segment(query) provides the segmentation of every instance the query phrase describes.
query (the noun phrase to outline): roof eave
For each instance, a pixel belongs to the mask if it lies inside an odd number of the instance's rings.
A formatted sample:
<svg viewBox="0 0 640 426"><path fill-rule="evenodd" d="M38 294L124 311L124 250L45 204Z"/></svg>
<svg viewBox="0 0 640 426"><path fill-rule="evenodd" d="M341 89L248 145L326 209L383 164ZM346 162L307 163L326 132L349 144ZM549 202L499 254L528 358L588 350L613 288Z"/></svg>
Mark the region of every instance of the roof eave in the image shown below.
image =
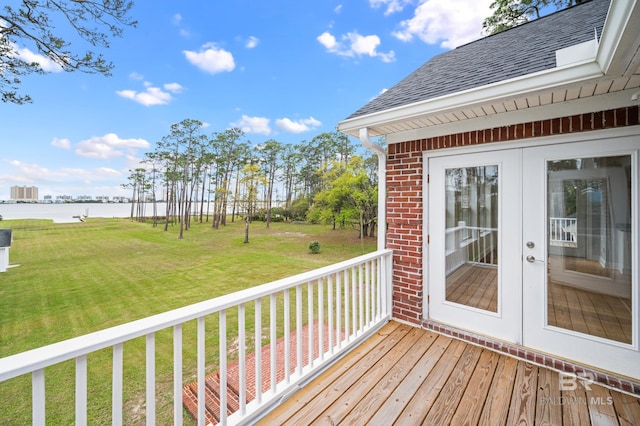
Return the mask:
<svg viewBox="0 0 640 426"><path fill-rule="evenodd" d="M636 0L619 1L613 0L610 5L600 40L597 56L597 61L606 75L630 75L640 64L640 56L638 52L640 41L638 35L638 28L640 28L640 3Z"/></svg>
<svg viewBox="0 0 640 426"><path fill-rule="evenodd" d="M357 137L361 128L370 128L372 136L381 136L373 127L395 122L415 119L422 116L431 116L471 108L504 99L522 97L533 93L549 91L561 86L577 83L599 78L604 75L600 66L594 57L588 60L519 77L427 100L341 121L338 125L338 131Z"/></svg>

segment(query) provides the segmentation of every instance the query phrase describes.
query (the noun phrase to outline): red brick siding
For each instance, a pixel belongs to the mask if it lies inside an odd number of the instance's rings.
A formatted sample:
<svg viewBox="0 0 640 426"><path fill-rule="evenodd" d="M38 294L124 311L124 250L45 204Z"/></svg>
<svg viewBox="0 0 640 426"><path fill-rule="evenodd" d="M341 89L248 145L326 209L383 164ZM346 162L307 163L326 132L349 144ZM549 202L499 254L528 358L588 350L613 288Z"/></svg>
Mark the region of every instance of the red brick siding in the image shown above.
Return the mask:
<svg viewBox="0 0 640 426"><path fill-rule="evenodd" d="M422 232L423 212L422 192L423 188L423 159L422 155L424 151L446 148L516 140L528 138L582 132L608 128L638 125L640 121L640 112L638 106L576 115L524 123L488 129L478 130L418 140L408 141L389 145L387 168L387 218L388 224L387 247L394 250L393 303L393 318L419 325L422 321L423 283L424 277L422 259L423 236Z"/></svg>

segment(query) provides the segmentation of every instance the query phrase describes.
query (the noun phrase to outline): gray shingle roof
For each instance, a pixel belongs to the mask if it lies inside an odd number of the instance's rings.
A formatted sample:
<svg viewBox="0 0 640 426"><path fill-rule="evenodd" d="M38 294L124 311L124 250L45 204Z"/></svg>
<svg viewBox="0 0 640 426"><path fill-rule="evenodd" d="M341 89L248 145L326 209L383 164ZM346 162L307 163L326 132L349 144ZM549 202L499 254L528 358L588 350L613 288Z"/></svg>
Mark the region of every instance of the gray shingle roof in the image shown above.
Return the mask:
<svg viewBox="0 0 640 426"><path fill-rule="evenodd" d="M486 85L553 68L556 66L555 54L556 50L595 39L594 27L600 37L607 13L610 0L594 0L560 11L503 32L472 42L436 56L431 59L407 77L351 115L347 119L358 117Z"/></svg>

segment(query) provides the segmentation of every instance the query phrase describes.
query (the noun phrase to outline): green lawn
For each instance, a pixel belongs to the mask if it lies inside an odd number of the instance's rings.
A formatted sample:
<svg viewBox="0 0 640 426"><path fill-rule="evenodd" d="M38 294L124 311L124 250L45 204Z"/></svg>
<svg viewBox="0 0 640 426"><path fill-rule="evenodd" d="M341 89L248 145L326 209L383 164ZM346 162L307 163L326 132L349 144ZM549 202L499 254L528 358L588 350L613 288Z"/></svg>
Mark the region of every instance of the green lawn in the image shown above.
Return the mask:
<svg viewBox="0 0 640 426"><path fill-rule="evenodd" d="M91 219L85 223L55 224L49 221L35 220L0 221L0 228L13 228L14 239L10 253L10 263L20 265L0 274L0 358L9 355L180 307L361 255L360 244L355 230L332 231L329 227L314 225L273 223L268 230L263 223L252 223L249 244L244 244L244 222L238 222L214 231L209 224L194 224L179 241L177 226L166 232L162 228L123 219ZM53 424L73 424L73 370L71 365L62 365L47 371L47 413ZM89 357L90 420L94 424L110 423L110 378L98 373L111 370L109 351ZM0 384L0 424L30 424L30 392L19 394L18 390L31 381L26 377ZM139 383L142 372L137 365L125 366L125 376L128 381L125 405L135 410L145 383ZM158 385L170 382L171 354L158 353ZM125 346L125 351L144 357L144 344L135 342ZM171 337L168 333L159 333L157 346L170 345ZM308 244L315 239L321 243L320 254L310 254ZM185 329L185 352L192 348L192 330ZM366 239L365 252L375 251L375 239ZM170 410L159 401L159 411ZM130 418L128 423L136 423L143 418ZM97 389L109 389L104 396Z"/></svg>

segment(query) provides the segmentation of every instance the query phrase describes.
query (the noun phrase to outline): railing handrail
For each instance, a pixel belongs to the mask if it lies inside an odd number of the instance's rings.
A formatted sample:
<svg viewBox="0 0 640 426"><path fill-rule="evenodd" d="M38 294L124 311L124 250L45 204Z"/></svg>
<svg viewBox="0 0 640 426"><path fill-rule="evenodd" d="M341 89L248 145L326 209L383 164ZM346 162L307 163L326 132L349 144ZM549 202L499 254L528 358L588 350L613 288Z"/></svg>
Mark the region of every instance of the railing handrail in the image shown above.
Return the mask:
<svg viewBox="0 0 640 426"><path fill-rule="evenodd" d="M393 250L385 249L310 271L204 301L109 328L23 352L0 359L0 382L84 355L155 332L236 306L315 280L320 279L328 274L347 269L355 265L390 254Z"/></svg>

